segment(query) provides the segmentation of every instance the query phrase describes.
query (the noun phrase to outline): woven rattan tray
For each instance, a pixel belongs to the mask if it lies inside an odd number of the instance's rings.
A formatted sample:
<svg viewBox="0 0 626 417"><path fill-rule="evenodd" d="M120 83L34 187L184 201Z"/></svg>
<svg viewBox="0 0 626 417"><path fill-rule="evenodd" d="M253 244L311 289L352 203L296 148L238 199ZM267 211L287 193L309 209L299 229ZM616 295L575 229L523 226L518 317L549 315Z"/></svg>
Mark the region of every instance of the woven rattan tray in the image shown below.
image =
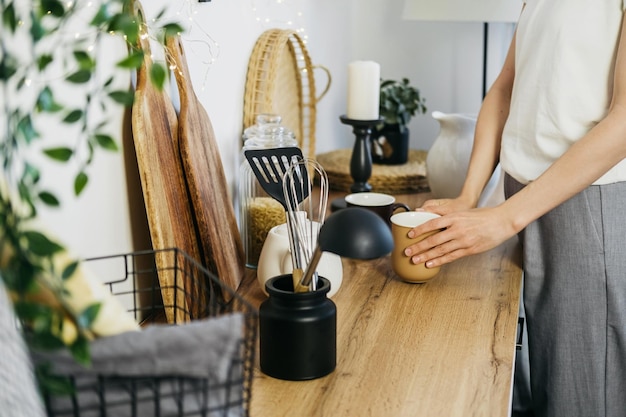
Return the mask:
<svg viewBox="0 0 626 417"><path fill-rule="evenodd" d="M303 40L295 31L283 29L269 29L259 37L253 49L249 62L245 89L243 129L254 125L256 116L262 113L273 113L281 116L283 124L294 132L304 155L313 157L315 153L316 104L328 91L331 81L330 73L325 67L313 65ZM316 95L314 71L319 68L326 73L328 80L326 87L320 95Z"/></svg>
<svg viewBox="0 0 626 417"><path fill-rule="evenodd" d="M410 150L408 161L401 165L389 165L373 164L371 177L368 182L372 187L372 191L394 194L425 192L429 190L426 175L426 161L427 151L421 150ZM350 174L350 161L352 154L352 149L342 149L317 155L317 161L322 165L328 176L330 188L337 191L350 192L350 187L354 182Z"/></svg>

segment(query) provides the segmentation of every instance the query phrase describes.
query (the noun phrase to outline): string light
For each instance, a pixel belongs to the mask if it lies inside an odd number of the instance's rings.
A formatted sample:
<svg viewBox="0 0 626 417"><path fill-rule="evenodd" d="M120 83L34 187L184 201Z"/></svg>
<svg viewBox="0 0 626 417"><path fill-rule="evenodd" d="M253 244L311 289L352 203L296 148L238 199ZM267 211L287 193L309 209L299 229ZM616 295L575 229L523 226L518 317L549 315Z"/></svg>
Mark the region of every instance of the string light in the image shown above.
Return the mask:
<svg viewBox="0 0 626 417"><path fill-rule="evenodd" d="M255 20L267 28L272 28L276 27L292 29L300 36L306 45L308 38L304 27L300 23L305 15L300 8L301 0L251 0L251 9L255 17ZM266 10L262 16L261 10ZM262 7L258 7L262 1Z"/></svg>
<svg viewBox="0 0 626 417"><path fill-rule="evenodd" d="M186 18L190 23L187 31L182 35L189 47L187 53L199 58L204 67L204 73L201 87L201 91L205 90L206 85L211 67L213 66L219 57L221 49L219 44L203 27L195 18L199 13L196 2L192 0L185 0L175 14L180 17Z"/></svg>

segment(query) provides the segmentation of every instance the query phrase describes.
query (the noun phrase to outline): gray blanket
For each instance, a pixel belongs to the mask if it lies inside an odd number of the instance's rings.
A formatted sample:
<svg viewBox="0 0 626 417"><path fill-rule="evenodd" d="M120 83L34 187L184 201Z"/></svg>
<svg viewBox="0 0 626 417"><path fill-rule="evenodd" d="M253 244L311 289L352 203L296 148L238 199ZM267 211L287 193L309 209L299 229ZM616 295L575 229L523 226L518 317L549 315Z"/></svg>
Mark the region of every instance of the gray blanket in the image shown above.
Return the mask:
<svg viewBox="0 0 626 417"><path fill-rule="evenodd" d="M49 362L55 375L74 376L78 392L74 401L69 397L52 397L48 403L49 409L57 410L51 415L64 415L61 410L77 408L81 410L80 416L170 416L187 415L234 416L245 415L241 406L243 387L242 341L243 335L243 317L239 312L223 316L181 325L152 325L139 332L127 332L119 335L98 339L91 343L92 367L86 368L77 364L67 352L49 353L36 352L32 354L36 363ZM205 414L200 414L200 410L210 410Z"/></svg>

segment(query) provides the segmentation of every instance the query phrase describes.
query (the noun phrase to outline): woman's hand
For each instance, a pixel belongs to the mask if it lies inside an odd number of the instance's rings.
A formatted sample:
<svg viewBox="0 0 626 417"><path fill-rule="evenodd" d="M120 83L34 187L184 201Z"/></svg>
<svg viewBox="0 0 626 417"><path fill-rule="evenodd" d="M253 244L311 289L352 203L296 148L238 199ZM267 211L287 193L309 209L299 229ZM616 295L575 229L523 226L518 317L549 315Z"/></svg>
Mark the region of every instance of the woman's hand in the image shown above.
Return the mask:
<svg viewBox="0 0 626 417"><path fill-rule="evenodd" d="M482 208L457 211L453 210L458 201L452 200L436 200L438 204L428 206L428 211L439 212L448 212L439 217L414 228L409 233L409 237L415 237L430 232L439 230L440 231L415 244L408 246L405 250L405 254L412 257L412 262L416 264L425 262L427 267L436 267L453 261L462 257L487 251L499 245L517 233L511 222L507 218L502 207ZM427 208L426 203L423 208Z"/></svg>
<svg viewBox="0 0 626 417"><path fill-rule="evenodd" d="M474 207L472 203L463 199L460 196L459 198L449 199L433 199L425 201L422 205L417 211L426 211L442 215L448 214L453 212L460 211L468 210Z"/></svg>

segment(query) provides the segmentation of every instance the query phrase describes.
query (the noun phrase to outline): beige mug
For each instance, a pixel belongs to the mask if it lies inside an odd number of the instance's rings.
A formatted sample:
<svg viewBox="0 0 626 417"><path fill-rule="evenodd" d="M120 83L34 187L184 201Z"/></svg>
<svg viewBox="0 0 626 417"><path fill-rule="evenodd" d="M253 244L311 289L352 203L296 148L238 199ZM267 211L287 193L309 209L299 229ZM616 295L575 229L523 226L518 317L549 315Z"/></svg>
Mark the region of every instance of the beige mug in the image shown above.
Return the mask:
<svg viewBox="0 0 626 417"><path fill-rule="evenodd" d="M409 206L403 203L396 203L396 200L394 196L387 194L371 192L362 192L349 194L344 198L348 207L359 207L367 209L376 213L381 217L390 225L390 218L398 209L402 209L408 212L411 210Z"/></svg>
<svg viewBox="0 0 626 417"><path fill-rule="evenodd" d="M412 211L394 214L391 218L391 224L394 243L394 247L391 254L391 264L394 271L403 281L414 283L425 283L439 273L440 267L431 268L427 268L424 263L419 264L415 264L411 261L411 257L405 255L404 250L409 246L422 240L436 232L436 231L418 236L412 239L407 236L408 232L413 228L432 219L439 217L437 214L428 212L418 211Z"/></svg>

